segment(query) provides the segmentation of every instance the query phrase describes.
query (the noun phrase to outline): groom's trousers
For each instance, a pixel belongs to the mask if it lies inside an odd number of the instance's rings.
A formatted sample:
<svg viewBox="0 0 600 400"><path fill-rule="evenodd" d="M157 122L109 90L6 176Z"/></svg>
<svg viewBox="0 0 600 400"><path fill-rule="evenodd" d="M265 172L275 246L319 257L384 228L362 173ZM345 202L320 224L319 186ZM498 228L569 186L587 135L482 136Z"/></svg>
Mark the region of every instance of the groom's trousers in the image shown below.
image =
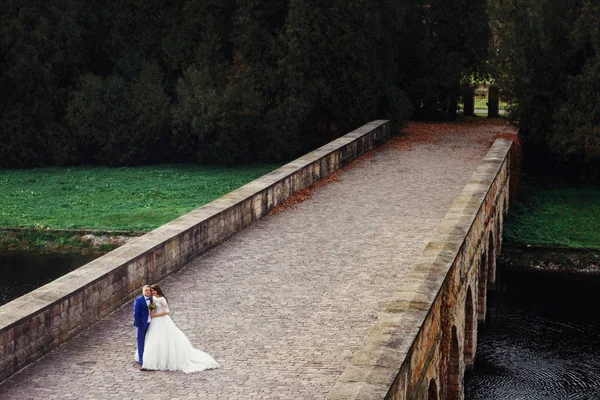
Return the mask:
<svg viewBox="0 0 600 400"><path fill-rule="evenodd" d="M143 360L144 346L146 333L148 328L149 324L145 326L147 327L137 327L137 341L138 353L139 361L140 365L143 365Z"/></svg>

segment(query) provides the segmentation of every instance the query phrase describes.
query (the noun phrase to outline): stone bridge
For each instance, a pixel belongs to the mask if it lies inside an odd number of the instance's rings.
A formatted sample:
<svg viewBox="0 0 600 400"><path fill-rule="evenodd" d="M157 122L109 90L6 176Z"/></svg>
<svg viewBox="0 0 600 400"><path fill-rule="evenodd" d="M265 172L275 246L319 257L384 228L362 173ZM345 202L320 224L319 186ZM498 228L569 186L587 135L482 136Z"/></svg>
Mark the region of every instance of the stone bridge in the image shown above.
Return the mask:
<svg viewBox="0 0 600 400"><path fill-rule="evenodd" d="M327 145L72 272L0 308L0 399L9 399L371 399L462 399L464 369L474 363L478 323L485 319L487 285L494 281L496 256L501 244L502 218L508 207L511 142L494 138L497 133L515 130L500 123L454 125L454 132L421 140L389 139L389 122L376 120ZM135 332L132 326L131 299L138 294L143 283L160 281L169 299L175 322L197 347L215 356L222 368L197 374L138 371L134 362ZM312 192L311 198L277 213L271 212L297 191ZM316 188L311 185L325 177L331 182Z"/></svg>

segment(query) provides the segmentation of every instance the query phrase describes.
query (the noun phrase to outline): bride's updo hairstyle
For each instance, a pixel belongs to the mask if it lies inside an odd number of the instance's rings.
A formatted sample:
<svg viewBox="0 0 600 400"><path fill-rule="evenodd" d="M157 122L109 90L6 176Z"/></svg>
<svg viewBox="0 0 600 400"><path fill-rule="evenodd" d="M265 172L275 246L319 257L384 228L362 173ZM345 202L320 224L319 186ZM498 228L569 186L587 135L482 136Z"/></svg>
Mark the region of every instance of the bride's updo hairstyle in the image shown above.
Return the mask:
<svg viewBox="0 0 600 400"><path fill-rule="evenodd" d="M155 290L159 296L165 298L166 301L166 296L164 294L162 290L158 284L154 284L150 286L152 290Z"/></svg>

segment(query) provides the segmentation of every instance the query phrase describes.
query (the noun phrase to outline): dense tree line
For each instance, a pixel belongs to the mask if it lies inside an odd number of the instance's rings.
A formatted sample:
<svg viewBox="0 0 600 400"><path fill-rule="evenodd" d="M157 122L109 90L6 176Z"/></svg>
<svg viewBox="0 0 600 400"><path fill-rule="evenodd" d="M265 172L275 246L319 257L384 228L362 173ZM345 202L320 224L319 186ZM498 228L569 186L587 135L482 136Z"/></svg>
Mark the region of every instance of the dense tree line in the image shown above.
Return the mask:
<svg viewBox="0 0 600 400"><path fill-rule="evenodd" d="M513 116L520 121L521 132L524 136L524 147L530 167L540 167L546 174L550 166L554 171L574 175L587 180L600 180L600 5L597 1L583 0L554 1L550 0L493 0L490 13L496 38L497 47L492 62L500 86L515 104Z"/></svg>
<svg viewBox="0 0 600 400"><path fill-rule="evenodd" d="M86 164L120 165L174 161L213 163L284 160L312 148L376 118L390 119L400 124L414 113L453 117L462 81L482 65L488 46L489 33L486 2L482 0L368 0L162 0L49 0L7 0L0 11L0 165L11 167Z"/></svg>

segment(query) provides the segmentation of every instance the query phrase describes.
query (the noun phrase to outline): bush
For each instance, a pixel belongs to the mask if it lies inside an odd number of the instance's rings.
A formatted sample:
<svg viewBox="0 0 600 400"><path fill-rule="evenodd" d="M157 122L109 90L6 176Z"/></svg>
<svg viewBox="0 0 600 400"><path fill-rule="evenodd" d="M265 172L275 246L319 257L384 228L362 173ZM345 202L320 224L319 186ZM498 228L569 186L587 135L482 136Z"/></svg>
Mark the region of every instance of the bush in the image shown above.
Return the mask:
<svg viewBox="0 0 600 400"><path fill-rule="evenodd" d="M150 64L143 69L141 75L132 85L119 76L112 75L105 79L88 73L81 78L79 90L73 93L67 108L67 119L69 127L77 145L78 153L74 158L81 163L100 163L110 165L128 165L141 164L153 161L164 161L160 156L158 145L165 142L165 134L169 121L169 99L163 90L159 69L154 65Z"/></svg>
<svg viewBox="0 0 600 400"><path fill-rule="evenodd" d="M173 105L172 110L174 143L179 153L183 158L190 158L201 161L210 155L211 150L205 144L205 140L213 137L218 129L223 113L223 98L221 93L211 85L208 70L189 67L178 81L176 91L177 103Z"/></svg>

